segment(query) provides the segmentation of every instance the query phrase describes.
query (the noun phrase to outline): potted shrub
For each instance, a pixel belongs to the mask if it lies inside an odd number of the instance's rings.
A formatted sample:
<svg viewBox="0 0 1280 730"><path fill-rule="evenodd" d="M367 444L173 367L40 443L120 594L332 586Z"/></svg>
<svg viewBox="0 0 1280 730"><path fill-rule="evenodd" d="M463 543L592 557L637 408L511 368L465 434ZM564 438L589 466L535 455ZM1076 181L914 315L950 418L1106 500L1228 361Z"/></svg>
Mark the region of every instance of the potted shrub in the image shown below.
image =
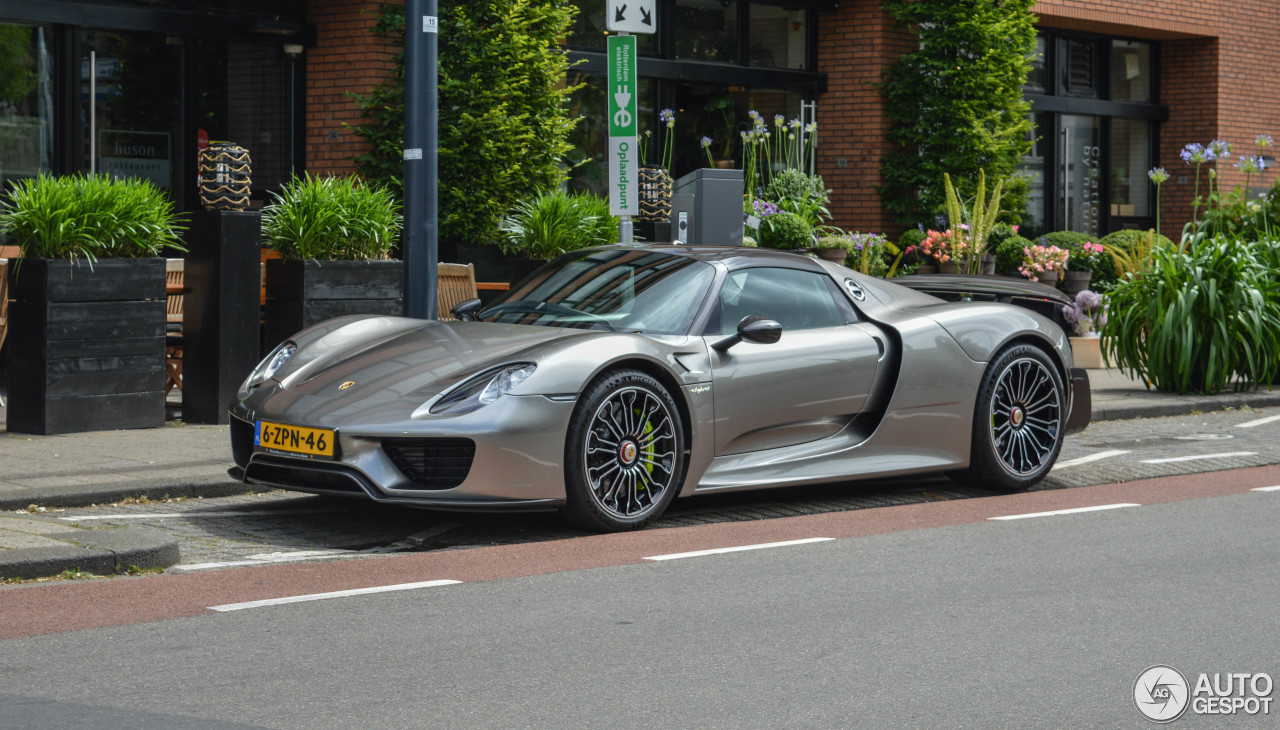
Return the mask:
<svg viewBox="0 0 1280 730"><path fill-rule="evenodd" d="M518 204L513 212L504 219L501 227L503 236L499 243L503 251L510 256L511 282L513 286L530 274L548 260L562 253L592 246L618 243L620 219L610 214L608 201L590 193L571 193L558 189L540 194L533 199Z"/></svg>
<svg viewBox="0 0 1280 730"><path fill-rule="evenodd" d="M1066 249L1043 243L1039 243L1024 249L1024 257L1019 270L1027 279L1053 286L1057 284L1060 272L1064 270L1068 263L1069 253Z"/></svg>
<svg viewBox="0 0 1280 730"><path fill-rule="evenodd" d="M353 314L399 315L403 313L403 262L388 257L403 227L399 205L388 189L370 186L355 177L312 177L292 178L262 211L262 238L264 245L279 252L283 258L266 262L266 349L270 349L293 333L330 318Z"/></svg>
<svg viewBox="0 0 1280 730"><path fill-rule="evenodd" d="M182 251L179 234L184 227L167 196L149 181L88 175L57 177L41 176L16 182L0 202L0 233L21 247L22 257L10 267L10 401L6 418L8 431L45 434L163 426L165 416L165 333L166 319L165 248Z"/></svg>
<svg viewBox="0 0 1280 730"><path fill-rule="evenodd" d="M1025 256L1025 250L1033 245L1031 241L1017 234L1013 234L1003 239L996 247L995 252L997 272L1002 275L1021 278L1023 276L1020 270Z"/></svg>
<svg viewBox="0 0 1280 730"><path fill-rule="evenodd" d="M763 218L759 231L759 244L764 247L783 249L802 249L809 248L814 242L813 229L800 215L786 211L782 211Z"/></svg>

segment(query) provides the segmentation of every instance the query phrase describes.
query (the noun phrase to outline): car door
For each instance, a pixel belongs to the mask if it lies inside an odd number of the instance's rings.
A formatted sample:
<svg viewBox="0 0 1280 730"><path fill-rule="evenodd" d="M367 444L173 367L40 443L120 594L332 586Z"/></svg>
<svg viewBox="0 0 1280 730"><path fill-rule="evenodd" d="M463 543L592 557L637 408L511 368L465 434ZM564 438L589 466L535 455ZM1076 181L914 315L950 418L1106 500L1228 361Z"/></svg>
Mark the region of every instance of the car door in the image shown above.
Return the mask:
<svg viewBox="0 0 1280 730"><path fill-rule="evenodd" d="M872 325L860 324L857 313L829 276L819 272L777 267L756 267L733 270L726 276L705 336L711 359L715 421L715 456L720 456L781 447L817 440L838 432L860 412L867 399L884 351L882 337ZM742 341L722 351L712 345L734 334L741 318L753 315L775 320L784 327L780 341L769 345Z"/></svg>

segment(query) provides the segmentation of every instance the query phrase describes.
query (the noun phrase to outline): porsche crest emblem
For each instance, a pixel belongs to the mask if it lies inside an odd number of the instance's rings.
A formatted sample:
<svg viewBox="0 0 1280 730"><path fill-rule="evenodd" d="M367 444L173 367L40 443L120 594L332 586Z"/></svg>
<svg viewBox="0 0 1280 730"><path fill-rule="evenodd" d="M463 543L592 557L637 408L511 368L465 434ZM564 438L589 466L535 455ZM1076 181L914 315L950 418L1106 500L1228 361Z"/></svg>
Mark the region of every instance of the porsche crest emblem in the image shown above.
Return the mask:
<svg viewBox="0 0 1280 730"><path fill-rule="evenodd" d="M344 390L348 389L356 384L354 381L346 381L339 385L339 390Z"/></svg>

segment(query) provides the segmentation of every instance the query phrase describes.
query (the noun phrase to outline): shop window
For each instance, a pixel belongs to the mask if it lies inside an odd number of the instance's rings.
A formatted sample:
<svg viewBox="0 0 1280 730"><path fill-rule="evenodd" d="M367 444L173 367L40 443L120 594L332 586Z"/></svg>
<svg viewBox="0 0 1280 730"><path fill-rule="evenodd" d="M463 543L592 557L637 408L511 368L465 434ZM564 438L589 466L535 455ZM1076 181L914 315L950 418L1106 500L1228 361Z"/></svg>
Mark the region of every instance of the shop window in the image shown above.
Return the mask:
<svg viewBox="0 0 1280 730"><path fill-rule="evenodd" d="M0 24L0 190L7 189L12 181L50 171L52 153L53 105L52 72L48 29L37 26Z"/></svg>
<svg viewBox="0 0 1280 730"><path fill-rule="evenodd" d="M1110 59L1110 98L1117 101L1152 102L1151 46L1147 43L1130 41L1114 40L1111 42Z"/></svg>
<svg viewBox="0 0 1280 730"><path fill-rule="evenodd" d="M679 59L713 61L731 63L737 62L738 50L738 6L736 2L726 3L719 0L678 0L675 10L675 57Z"/></svg>
<svg viewBox="0 0 1280 730"><path fill-rule="evenodd" d="M1030 71L1026 82L1023 87L1025 92L1032 93L1046 93L1047 73L1046 69L1047 55L1047 40L1041 35L1036 37L1036 45L1035 50L1030 60Z"/></svg>
<svg viewBox="0 0 1280 730"><path fill-rule="evenodd" d="M1152 166L1152 132L1150 123L1141 120L1113 119L1110 125L1110 212L1113 217L1144 217L1153 215L1152 189L1146 173Z"/></svg>
<svg viewBox="0 0 1280 730"><path fill-rule="evenodd" d="M749 64L753 66L798 69L804 69L806 58L807 12L802 10L793 10L762 4L751 4L749 19L749 33L750 43L748 55Z"/></svg>

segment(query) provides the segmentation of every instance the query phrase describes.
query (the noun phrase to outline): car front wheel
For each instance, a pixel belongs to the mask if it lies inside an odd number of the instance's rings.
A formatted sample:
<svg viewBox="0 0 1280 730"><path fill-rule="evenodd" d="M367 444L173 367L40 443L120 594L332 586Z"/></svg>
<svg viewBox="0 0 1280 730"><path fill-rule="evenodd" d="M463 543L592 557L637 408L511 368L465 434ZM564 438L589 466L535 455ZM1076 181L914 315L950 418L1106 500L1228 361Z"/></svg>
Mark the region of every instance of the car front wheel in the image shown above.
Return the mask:
<svg viewBox="0 0 1280 730"><path fill-rule="evenodd" d="M570 424L565 453L566 501L564 512L579 528L596 531L620 531L638 529L658 517L667 507L681 486L684 466L684 433L677 406L668 391L653 377L635 370L618 370L592 383L579 399Z"/></svg>

